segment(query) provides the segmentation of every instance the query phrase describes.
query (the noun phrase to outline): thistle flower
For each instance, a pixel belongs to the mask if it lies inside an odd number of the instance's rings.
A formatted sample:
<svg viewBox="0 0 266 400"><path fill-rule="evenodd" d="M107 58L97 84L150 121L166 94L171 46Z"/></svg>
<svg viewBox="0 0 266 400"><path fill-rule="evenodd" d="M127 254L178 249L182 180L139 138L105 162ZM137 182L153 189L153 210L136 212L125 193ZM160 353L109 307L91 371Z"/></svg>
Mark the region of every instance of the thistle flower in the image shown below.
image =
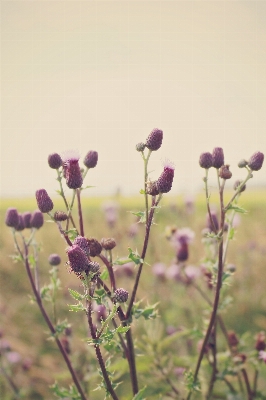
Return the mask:
<svg viewBox="0 0 266 400"><path fill-rule="evenodd" d="M89 247L87 239L81 236L78 236L74 239L73 243L74 245L78 245L85 253L88 256L90 253Z"/></svg>
<svg viewBox="0 0 266 400"><path fill-rule="evenodd" d="M205 152L201 154L199 160L199 164L202 168L207 169L209 169L211 167L213 162L211 153L207 152Z"/></svg>
<svg viewBox="0 0 266 400"><path fill-rule="evenodd" d="M104 248L106 250L111 250L116 246L116 242L114 238L102 238L101 240L101 244L102 248Z"/></svg>
<svg viewBox="0 0 266 400"><path fill-rule="evenodd" d="M211 214L210 212L212 219L213 223L216 230L217 232L219 228L219 224L218 217L216 211L211 211ZM213 229L211 221L209 214L207 214L207 226L210 231L213 231Z"/></svg>
<svg viewBox="0 0 266 400"><path fill-rule="evenodd" d="M61 262L61 257L57 254L50 254L48 258L48 261L51 266L56 266L60 264Z"/></svg>
<svg viewBox="0 0 266 400"><path fill-rule="evenodd" d="M16 228L19 222L19 216L18 212L16 208L8 208L6 213L5 222L8 227L11 227Z"/></svg>
<svg viewBox="0 0 266 400"><path fill-rule="evenodd" d="M188 244L192 243L195 237L195 233L189 228L185 227L185 228L178 229L173 232L172 235L171 240L171 244L177 249L179 249L181 245L185 243Z"/></svg>
<svg viewBox="0 0 266 400"><path fill-rule="evenodd" d="M42 213L46 213L50 212L53 208L53 203L46 190L44 189L38 189L35 194L37 202L38 207L39 209Z"/></svg>
<svg viewBox="0 0 266 400"><path fill-rule="evenodd" d="M84 161L84 165L88 168L92 168L96 167L98 160L98 152L94 151L89 151L85 157L83 163Z"/></svg>
<svg viewBox="0 0 266 400"><path fill-rule="evenodd" d="M162 193L166 193L170 191L172 187L172 184L174 176L174 167L173 163L166 161L164 165L164 169L157 181L157 187L159 192Z"/></svg>
<svg viewBox="0 0 266 400"><path fill-rule="evenodd" d="M147 182L146 189L146 193L152 196L155 196L159 194L159 191L157 186L157 182L156 181L152 182L151 181Z"/></svg>
<svg viewBox="0 0 266 400"><path fill-rule="evenodd" d="M223 149L219 147L217 147L213 149L212 158L212 165L213 167L219 169L223 164L224 166L224 156Z"/></svg>
<svg viewBox="0 0 266 400"><path fill-rule="evenodd" d="M128 291L122 288L117 288L114 293L113 300L115 303L123 303L127 301L129 293L128 292Z"/></svg>
<svg viewBox="0 0 266 400"><path fill-rule="evenodd" d="M260 152L255 152L250 158L248 162L248 165L251 170L256 171L260 170L263 164L264 158L264 154Z"/></svg>
<svg viewBox="0 0 266 400"><path fill-rule="evenodd" d="M43 213L38 210L37 210L33 212L31 217L30 224L31 228L34 228L39 229L43 226L44 222L44 220Z"/></svg>
<svg viewBox="0 0 266 400"><path fill-rule="evenodd" d="M79 155L74 151L69 151L64 153L62 157L63 162L64 174L66 181L67 186L71 189L77 189L81 187L83 182L82 174L79 165Z"/></svg>
<svg viewBox="0 0 266 400"><path fill-rule="evenodd" d="M50 168L55 169L59 169L62 165L62 160L59 154L55 153L53 153L48 156L48 163L50 167Z"/></svg>
<svg viewBox="0 0 266 400"><path fill-rule="evenodd" d="M230 179L232 177L232 173L229 169L229 165L225 165L221 166L221 167L219 171L219 176L223 179Z"/></svg>
<svg viewBox="0 0 266 400"><path fill-rule="evenodd" d="M55 221L61 222L67 220L67 218L68 218L66 213L63 211L57 211L54 213L54 217Z"/></svg>
<svg viewBox="0 0 266 400"><path fill-rule="evenodd" d="M95 274L97 274L99 272L100 268L100 264L97 262L93 261L89 261L88 264L88 272Z"/></svg>
<svg viewBox="0 0 266 400"><path fill-rule="evenodd" d="M87 257L82 249L77 245L73 245L67 249L67 252L71 269L76 273L80 273L85 271L88 267L88 261Z"/></svg>
<svg viewBox="0 0 266 400"><path fill-rule="evenodd" d="M156 278L158 278L160 280L165 280L166 276L165 274L166 272L166 267L164 263L163 263L157 262L159 263L155 263L152 267L152 272Z"/></svg>
<svg viewBox="0 0 266 400"><path fill-rule="evenodd" d="M156 129L153 129L146 140L145 146L149 149L149 150L154 151L158 150L161 146L163 137L163 131L159 129L155 128Z"/></svg>
<svg viewBox="0 0 266 400"><path fill-rule="evenodd" d="M227 337L228 335L228 341L230 345L230 346L234 347L238 347L237 346L239 342L239 341L235 332L233 331L228 331Z"/></svg>
<svg viewBox="0 0 266 400"><path fill-rule="evenodd" d="M25 226L23 217L20 213L19 215L19 220L17 225L16 228L17 231L21 231L24 230Z"/></svg>
<svg viewBox="0 0 266 400"><path fill-rule="evenodd" d="M94 257L99 255L100 254L102 250L102 246L97 240L93 238L88 238L90 239L87 239L88 246L89 248L89 252L90 256Z"/></svg>
<svg viewBox="0 0 266 400"><path fill-rule="evenodd" d="M256 340L255 349L259 351L264 351L266 347L266 343L265 332L262 331L257 334Z"/></svg>
<svg viewBox="0 0 266 400"><path fill-rule="evenodd" d="M22 216L24 223L25 228L31 228L30 223L31 217L31 213L29 212L24 212L22 215Z"/></svg>
<svg viewBox="0 0 266 400"><path fill-rule="evenodd" d="M241 159L238 163L238 167L240 168L244 168L248 165L248 161L244 159Z"/></svg>
<svg viewBox="0 0 266 400"><path fill-rule="evenodd" d="M103 320L105 320L107 317L107 312L106 307L102 304L97 305L97 303L93 308L94 313L95 311L97 321L100 322Z"/></svg>
<svg viewBox="0 0 266 400"><path fill-rule="evenodd" d="M181 270L180 266L176 264L173 264L169 266L166 271L166 277L171 280L180 281L181 279Z"/></svg>
<svg viewBox="0 0 266 400"><path fill-rule="evenodd" d="M187 260L189 255L188 248L188 244L184 242L180 247L177 252L177 260L180 262L186 261Z"/></svg>

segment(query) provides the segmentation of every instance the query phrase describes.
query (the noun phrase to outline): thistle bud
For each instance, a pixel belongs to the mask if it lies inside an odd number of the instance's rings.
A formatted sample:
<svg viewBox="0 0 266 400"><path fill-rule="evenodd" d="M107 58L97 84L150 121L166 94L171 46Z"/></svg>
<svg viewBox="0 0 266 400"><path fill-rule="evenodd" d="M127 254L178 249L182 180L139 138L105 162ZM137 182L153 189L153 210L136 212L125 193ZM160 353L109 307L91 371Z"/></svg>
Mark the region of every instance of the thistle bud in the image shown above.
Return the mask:
<svg viewBox="0 0 266 400"><path fill-rule="evenodd" d="M48 258L48 261L51 266L56 266L60 264L61 263L61 259L59 255L57 254L50 254Z"/></svg>
<svg viewBox="0 0 266 400"><path fill-rule="evenodd" d="M19 231L21 231L25 229L25 226L23 217L20 213L19 216L19 221L17 227L16 225L16 230Z"/></svg>
<svg viewBox="0 0 266 400"><path fill-rule="evenodd" d="M157 182L155 181L153 182L149 181L146 186L146 193L152 196L155 196L159 194L159 191L157 186Z"/></svg>
<svg viewBox="0 0 266 400"><path fill-rule="evenodd" d="M84 160L84 165L88 168L92 168L96 167L98 160L98 152L94 151L89 151L85 157Z"/></svg>
<svg viewBox="0 0 266 400"><path fill-rule="evenodd" d="M29 212L24 212L22 215L22 216L24 223L25 228L30 228L31 226L30 227L31 213Z"/></svg>
<svg viewBox="0 0 266 400"><path fill-rule="evenodd" d="M177 253L177 260L181 262L182 261L186 261L188 258L188 245L185 241L184 243L182 243Z"/></svg>
<svg viewBox="0 0 266 400"><path fill-rule="evenodd" d="M97 321L100 322L103 320L105 320L107 317L107 313L106 308L103 304L99 304L94 307L94 313L95 311Z"/></svg>
<svg viewBox="0 0 266 400"><path fill-rule="evenodd" d="M54 217L55 221L61 222L67 220L67 218L68 218L66 213L63 211L57 211L54 213Z"/></svg>
<svg viewBox="0 0 266 400"><path fill-rule="evenodd" d="M228 341L230 345L230 346L235 347L238 345L239 341L235 332L233 331L228 331Z"/></svg>
<svg viewBox="0 0 266 400"><path fill-rule="evenodd" d="M88 261L87 257L82 249L77 245L73 245L67 249L67 252L71 269L76 273L80 273L86 270L88 266Z"/></svg>
<svg viewBox="0 0 266 400"><path fill-rule="evenodd" d="M17 211L17 209L13 208L8 208L6 215L5 222L8 227L11 227L16 228L19 222L19 215Z"/></svg>
<svg viewBox="0 0 266 400"><path fill-rule="evenodd" d="M44 222L44 218L42 212L41 212L38 210L37 210L33 212L31 217L30 224L31 228L34 228L39 229L43 226Z"/></svg>
<svg viewBox="0 0 266 400"><path fill-rule="evenodd" d="M59 154L55 153L53 153L48 156L48 163L50 167L50 168L55 169L59 169L62 165L62 160Z"/></svg>
<svg viewBox="0 0 266 400"><path fill-rule="evenodd" d="M237 190L242 183L242 181L238 180L234 183L233 189L234 187L234 190ZM244 191L245 191L246 187L246 185L245 185L241 188L240 193Z"/></svg>
<svg viewBox="0 0 266 400"><path fill-rule="evenodd" d="M258 351L264 351L266 347L266 342L265 333L263 332L259 332L256 338L255 350L256 349Z"/></svg>
<svg viewBox="0 0 266 400"><path fill-rule="evenodd" d="M161 146L163 137L163 131L159 129L156 128L152 130L147 139L145 144L146 146L149 150L154 151L158 150Z"/></svg>
<svg viewBox="0 0 266 400"><path fill-rule="evenodd" d="M260 170L263 164L264 158L264 154L260 152L255 152L250 158L248 164L248 165L251 170L256 171Z"/></svg>
<svg viewBox="0 0 266 400"><path fill-rule="evenodd" d="M141 142L136 145L136 150L139 152L143 152L144 151L146 146L145 145L143 142Z"/></svg>
<svg viewBox="0 0 266 400"><path fill-rule="evenodd" d="M73 244L76 245L77 245L84 251L86 255L89 255L90 254L89 249L89 247L87 239L81 236L77 236L74 240Z"/></svg>
<svg viewBox="0 0 266 400"><path fill-rule="evenodd" d="M93 238L88 238L87 241L89 249L90 256L94 257L99 255L100 254L102 250L102 246L97 240Z"/></svg>
<svg viewBox="0 0 266 400"><path fill-rule="evenodd" d="M223 149L219 147L217 147L213 149L212 158L212 165L213 167L219 169L223 164L224 166L224 156Z"/></svg>
<svg viewBox="0 0 266 400"><path fill-rule="evenodd" d="M232 173L229 169L229 165L224 165L220 168L219 172L219 176L223 179L230 179L232 177Z"/></svg>
<svg viewBox="0 0 266 400"><path fill-rule="evenodd" d="M106 250L111 250L116 246L116 242L115 239L111 238L102 238L101 240L101 244L102 248L104 248Z"/></svg>
<svg viewBox="0 0 266 400"><path fill-rule="evenodd" d="M244 159L241 159L238 164L239 169L240 168L244 168L248 165L248 161Z"/></svg>
<svg viewBox="0 0 266 400"><path fill-rule="evenodd" d="M164 169L157 181L157 186L159 193L166 193L170 191L172 187L172 184L174 176L174 167L172 163L168 162L167 162L164 167Z"/></svg>
<svg viewBox="0 0 266 400"><path fill-rule="evenodd" d="M113 300L115 303L123 303L127 301L129 293L128 292L128 291L122 288L117 288L114 293Z"/></svg>
<svg viewBox="0 0 266 400"><path fill-rule="evenodd" d="M42 213L46 213L50 212L53 208L53 203L46 190L44 189L39 189L41 190L37 190L35 194L36 196L37 204L39 209Z"/></svg>
<svg viewBox="0 0 266 400"><path fill-rule="evenodd" d="M209 169L211 166L212 168L212 162L213 162L211 153L207 152L201 154L199 160L199 164L202 168Z"/></svg>
<svg viewBox="0 0 266 400"><path fill-rule="evenodd" d="M89 261L88 265L88 269L90 273L97 274L99 272L100 268L100 264L98 262L90 261Z"/></svg>
<svg viewBox="0 0 266 400"><path fill-rule="evenodd" d="M79 155L74 151L69 151L64 154L63 158L63 162L64 178L65 176L67 186L71 189L77 189L81 187L83 182L83 179L81 171L79 165Z"/></svg>

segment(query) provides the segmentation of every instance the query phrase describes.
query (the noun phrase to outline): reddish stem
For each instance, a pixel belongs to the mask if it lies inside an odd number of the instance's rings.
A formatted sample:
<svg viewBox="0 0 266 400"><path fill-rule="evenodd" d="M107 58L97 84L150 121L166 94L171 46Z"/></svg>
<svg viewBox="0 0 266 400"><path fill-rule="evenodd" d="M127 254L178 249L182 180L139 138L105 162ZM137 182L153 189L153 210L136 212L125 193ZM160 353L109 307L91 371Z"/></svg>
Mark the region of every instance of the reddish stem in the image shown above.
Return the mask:
<svg viewBox="0 0 266 400"><path fill-rule="evenodd" d="M77 189L76 191L77 195L78 205L79 223L80 229L80 234L83 238L84 237L84 233L83 220L82 210L81 206L80 189Z"/></svg>

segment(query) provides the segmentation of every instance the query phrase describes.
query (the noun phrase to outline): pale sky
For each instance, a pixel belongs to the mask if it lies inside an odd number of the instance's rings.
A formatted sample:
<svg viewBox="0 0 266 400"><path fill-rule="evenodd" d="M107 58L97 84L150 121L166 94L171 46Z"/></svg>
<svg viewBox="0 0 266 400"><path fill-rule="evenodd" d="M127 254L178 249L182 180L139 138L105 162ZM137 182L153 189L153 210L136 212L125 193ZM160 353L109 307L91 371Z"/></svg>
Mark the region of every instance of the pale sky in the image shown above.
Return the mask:
<svg viewBox="0 0 266 400"><path fill-rule="evenodd" d="M135 149L135 144L145 139L154 127L164 130L164 138L162 148L152 155L150 166L151 176L155 180L162 171L162 160L167 158L175 163L176 169L172 193L191 193L201 188L204 172L198 165L199 154L204 151L212 151L213 147L223 147L226 162L230 164L233 175L232 181L244 177L244 172L236 167L240 158L248 158L257 150L266 153L266 1L111 1L55 1L22 1L1 1L2 102L1 143L1 196L34 196L36 189L45 188L52 197L57 189L54 171L48 167L47 158L50 153L74 149L80 150L81 160L90 149L99 152L99 165L88 174L85 183L96 186L91 192L96 195L113 194L118 186L124 194L136 194L143 186L142 161ZM265 184L265 164L263 169L253 176L255 185Z"/></svg>

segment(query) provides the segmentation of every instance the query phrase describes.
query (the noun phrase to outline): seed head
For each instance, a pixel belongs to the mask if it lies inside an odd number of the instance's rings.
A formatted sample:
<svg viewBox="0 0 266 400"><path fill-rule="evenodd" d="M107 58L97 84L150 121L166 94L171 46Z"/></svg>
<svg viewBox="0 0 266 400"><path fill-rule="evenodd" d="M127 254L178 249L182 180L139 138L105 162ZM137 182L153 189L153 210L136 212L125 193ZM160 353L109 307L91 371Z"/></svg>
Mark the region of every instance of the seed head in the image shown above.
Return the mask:
<svg viewBox="0 0 266 400"><path fill-rule="evenodd" d="M88 261L87 257L82 249L77 245L73 245L67 249L67 252L71 269L76 273L80 273L86 270L88 266Z"/></svg>
<svg viewBox="0 0 266 400"><path fill-rule="evenodd" d="M24 223L25 228L31 228L30 223L31 217L31 213L29 212L24 212L22 215Z"/></svg>
<svg viewBox="0 0 266 400"><path fill-rule="evenodd" d="M33 212L31 217L30 224L31 228L35 228L38 229L42 227L44 223L44 218L42 212L41 212L38 210L37 210Z"/></svg>
<svg viewBox="0 0 266 400"><path fill-rule="evenodd" d="M57 211L54 213L54 217L55 221L58 221L59 222L67 220L68 216L67 218L67 214L63 211Z"/></svg>
<svg viewBox="0 0 266 400"><path fill-rule="evenodd" d="M241 159L238 164L239 169L240 168L243 168L247 166L248 165L248 161L244 159Z"/></svg>
<svg viewBox="0 0 266 400"><path fill-rule="evenodd" d="M237 190L240 185L241 185L242 181L238 180L234 183L233 189L234 187L234 190ZM244 191L245 191L246 187L246 185L245 185L241 188L240 193Z"/></svg>
<svg viewBox="0 0 266 400"><path fill-rule="evenodd" d="M6 213L5 222L8 227L11 227L16 228L19 222L19 215L17 209L13 208L8 208L7 212Z"/></svg>
<svg viewBox="0 0 266 400"><path fill-rule="evenodd" d="M248 165L251 170L256 171L260 170L263 164L264 158L264 154L260 152L255 152L250 158L248 162Z"/></svg>
<svg viewBox="0 0 266 400"><path fill-rule="evenodd" d="M101 240L101 244L102 248L104 248L106 250L111 250L116 246L116 242L114 238L102 238Z"/></svg>
<svg viewBox="0 0 266 400"><path fill-rule="evenodd" d="M76 189L81 187L83 182L82 174L79 165L79 155L74 151L69 151L65 153L64 154L62 158L63 160L64 177L65 175L67 186L71 189Z"/></svg>
<svg viewBox="0 0 266 400"><path fill-rule="evenodd" d="M46 190L44 189L39 189L41 190L37 190L35 194L36 196L37 204L39 209L42 213L46 213L50 212L53 208L53 203Z"/></svg>
<svg viewBox="0 0 266 400"><path fill-rule="evenodd" d="M99 255L100 254L102 250L102 246L97 240L93 238L88 238L87 241L89 249L90 256L94 257Z"/></svg>
<svg viewBox="0 0 266 400"><path fill-rule="evenodd" d="M146 189L146 193L152 196L155 196L159 194L159 191L157 186L157 182L156 181L152 182L151 181L147 182Z"/></svg>
<svg viewBox="0 0 266 400"><path fill-rule="evenodd" d="M212 167L212 162L213 162L211 153L207 152L205 152L201 154L199 160L199 165L203 168L208 169Z"/></svg>
<svg viewBox="0 0 266 400"><path fill-rule="evenodd" d="M139 142L141 143L137 143L136 148L137 151L139 152L143 152L144 151L146 146L145 145L143 142Z"/></svg>
<svg viewBox="0 0 266 400"><path fill-rule="evenodd" d="M50 254L48 258L48 261L51 266L56 266L60 264L61 262L61 257L57 254Z"/></svg>
<svg viewBox="0 0 266 400"><path fill-rule="evenodd" d="M48 162L49 166L53 169L59 169L62 165L62 160L59 154L55 153L53 153L48 156Z"/></svg>
<svg viewBox="0 0 266 400"><path fill-rule="evenodd" d="M73 244L76 245L77 245L84 251L86 255L89 255L89 247L87 239L81 236L77 236L74 240Z"/></svg>
<svg viewBox="0 0 266 400"><path fill-rule="evenodd" d="M230 179L232 177L232 173L229 169L229 165L224 165L220 168L219 172L219 176L223 179Z"/></svg>
<svg viewBox="0 0 266 400"><path fill-rule="evenodd" d="M114 293L113 300L115 303L123 303L127 301L129 293L128 292L128 291L122 288L117 288Z"/></svg>
<svg viewBox="0 0 266 400"><path fill-rule="evenodd" d="M212 158L212 165L213 167L218 169L219 168L223 165L224 165L224 156L223 149L219 147L217 147L213 149Z"/></svg>
<svg viewBox="0 0 266 400"><path fill-rule="evenodd" d="M166 193L170 191L172 187L172 184L174 176L174 165L170 162L166 162L164 168L164 169L157 181L157 186L159 193Z"/></svg>
<svg viewBox="0 0 266 400"><path fill-rule="evenodd" d="M148 149L152 151L156 151L157 150L161 147L163 136L163 131L159 129L155 128L156 129L153 129L146 140L146 142L145 144Z"/></svg>
<svg viewBox="0 0 266 400"><path fill-rule="evenodd" d="M84 165L88 168L92 168L96 167L98 160L98 152L94 151L89 151L85 157L84 160Z"/></svg>

